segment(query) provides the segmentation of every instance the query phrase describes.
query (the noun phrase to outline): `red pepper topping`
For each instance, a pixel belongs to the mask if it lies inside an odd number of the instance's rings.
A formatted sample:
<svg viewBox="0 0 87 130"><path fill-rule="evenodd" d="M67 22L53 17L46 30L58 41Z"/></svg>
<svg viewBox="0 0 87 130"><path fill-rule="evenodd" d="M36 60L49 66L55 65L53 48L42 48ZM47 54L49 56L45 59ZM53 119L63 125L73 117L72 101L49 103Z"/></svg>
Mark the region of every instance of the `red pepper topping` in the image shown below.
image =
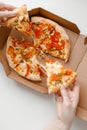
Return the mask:
<svg viewBox="0 0 87 130"><path fill-rule="evenodd" d="M13 46L16 47L18 43L19 42L15 40L14 42L13 40Z"/></svg>
<svg viewBox="0 0 87 130"><path fill-rule="evenodd" d="M30 67L27 63L26 66L27 70L25 76L26 77L27 77L29 73L30 69Z"/></svg>
<svg viewBox="0 0 87 130"><path fill-rule="evenodd" d="M40 74L42 77L46 76L46 74L40 66L38 64L38 69L40 73Z"/></svg>
<svg viewBox="0 0 87 130"><path fill-rule="evenodd" d="M56 62L52 59L45 59L45 62L49 63L53 63Z"/></svg>
<svg viewBox="0 0 87 130"><path fill-rule="evenodd" d="M53 34L50 38L52 42L58 42L59 41L60 33L59 32L55 32L54 35Z"/></svg>
<svg viewBox="0 0 87 130"><path fill-rule="evenodd" d="M55 49L60 50L64 49L65 43L65 41L63 40L59 41L60 35L60 33L59 32L55 32L54 35L51 36L50 39L51 40L50 43L49 42L46 46L49 51L51 48L57 48Z"/></svg>
<svg viewBox="0 0 87 130"><path fill-rule="evenodd" d="M37 26L34 32L36 37L39 38L41 36L42 32L43 25L41 24L38 26Z"/></svg>
<svg viewBox="0 0 87 130"><path fill-rule="evenodd" d="M32 22L29 23L28 31L31 31L32 27Z"/></svg>

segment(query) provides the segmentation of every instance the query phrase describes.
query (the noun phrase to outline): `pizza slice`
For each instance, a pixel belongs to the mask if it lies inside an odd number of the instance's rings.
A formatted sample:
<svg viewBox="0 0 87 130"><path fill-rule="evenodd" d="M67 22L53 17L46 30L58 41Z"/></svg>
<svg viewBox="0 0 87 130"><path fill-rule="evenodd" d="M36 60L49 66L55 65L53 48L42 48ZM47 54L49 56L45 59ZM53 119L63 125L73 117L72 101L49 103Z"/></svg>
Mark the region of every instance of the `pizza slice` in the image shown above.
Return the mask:
<svg viewBox="0 0 87 130"><path fill-rule="evenodd" d="M22 32L28 35L30 35L31 25L32 27L30 20L29 19L29 15L28 14L26 5L22 5L24 6L14 9L17 11L17 15L13 17L8 19L8 20L4 22L4 25L11 27L13 27Z"/></svg>
<svg viewBox="0 0 87 130"><path fill-rule="evenodd" d="M41 51L49 54L52 56L65 60L65 62L67 62L69 58L70 50L70 45L69 38L63 27L62 27L57 23L49 19L37 16L32 16L34 17L31 17L32 26L34 41L36 48Z"/></svg>
<svg viewBox="0 0 87 130"><path fill-rule="evenodd" d="M69 68L66 68L63 66L57 61L52 60L48 59L47 61L46 59L46 67L47 79L48 93L55 93L59 91L60 89L60 87L64 86L66 88L72 85L72 84L75 80L77 75L78 74Z"/></svg>
<svg viewBox="0 0 87 130"><path fill-rule="evenodd" d="M31 43L27 41L22 40L20 41L17 39L11 36L9 36L7 41L6 52L7 59L10 67L14 70L19 74L25 78L29 79L33 81L41 81L41 74L40 70L38 66L37 55L37 53L32 43Z"/></svg>

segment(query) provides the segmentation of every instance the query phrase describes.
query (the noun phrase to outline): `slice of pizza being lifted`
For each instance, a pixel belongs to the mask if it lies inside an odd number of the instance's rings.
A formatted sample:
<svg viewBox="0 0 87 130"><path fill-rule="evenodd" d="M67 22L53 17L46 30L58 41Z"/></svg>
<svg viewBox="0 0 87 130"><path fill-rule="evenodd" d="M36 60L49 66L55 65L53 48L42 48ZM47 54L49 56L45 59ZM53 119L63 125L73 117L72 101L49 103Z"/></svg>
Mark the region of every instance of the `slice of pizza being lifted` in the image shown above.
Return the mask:
<svg viewBox="0 0 87 130"><path fill-rule="evenodd" d="M77 76L77 73L70 69L71 68L66 68L63 66L57 61L49 60L50 59L46 60L46 67L47 79L48 93L55 93L59 91L60 89L60 87L64 86L66 88L72 85L74 82Z"/></svg>
<svg viewBox="0 0 87 130"><path fill-rule="evenodd" d="M15 9L17 13L17 15L13 17L8 19L8 20L4 22L4 26L5 25L9 27L13 27L22 32L25 34L29 35L30 37L31 23L32 22L30 22L28 13L26 5L22 5L24 6Z"/></svg>
<svg viewBox="0 0 87 130"><path fill-rule="evenodd" d="M69 38L63 27L61 26L57 23L49 19L37 16L33 16L32 18L31 16L32 28L32 29L34 33L33 36L34 34L34 42L37 49L42 51L43 52L50 54L52 56L65 60L65 62L67 62L69 58L70 50L70 45Z"/></svg>

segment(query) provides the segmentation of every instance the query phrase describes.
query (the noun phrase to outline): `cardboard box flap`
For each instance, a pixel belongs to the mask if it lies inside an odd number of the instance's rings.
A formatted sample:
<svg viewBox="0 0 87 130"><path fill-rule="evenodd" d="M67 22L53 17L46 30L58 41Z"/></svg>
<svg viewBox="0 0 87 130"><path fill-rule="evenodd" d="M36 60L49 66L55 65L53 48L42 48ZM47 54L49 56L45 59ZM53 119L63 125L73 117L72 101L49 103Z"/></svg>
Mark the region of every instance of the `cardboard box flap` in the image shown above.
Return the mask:
<svg viewBox="0 0 87 130"><path fill-rule="evenodd" d="M1 61L1 54L2 54L0 49L0 63Z"/></svg>
<svg viewBox="0 0 87 130"><path fill-rule="evenodd" d="M87 44L87 36L86 36L84 44Z"/></svg>
<svg viewBox="0 0 87 130"><path fill-rule="evenodd" d="M87 79L87 50L82 60L77 69L78 76L79 75L80 75Z"/></svg>
<svg viewBox="0 0 87 130"><path fill-rule="evenodd" d="M48 91L47 87L44 86L44 81L43 84L39 82L36 81L34 82L26 79L21 76L14 71L12 70L8 77L9 77L22 84L27 86L27 87L31 88L36 91L41 93L46 94L48 93Z"/></svg>
<svg viewBox="0 0 87 130"><path fill-rule="evenodd" d="M2 55L2 49L4 45L5 44L8 37L11 31L11 28L6 27L4 26L0 26L0 62L2 62L5 70L6 74L9 75L11 71L10 70L7 64L7 60L6 62L5 58L3 54L5 54L5 53L4 51Z"/></svg>
<svg viewBox="0 0 87 130"><path fill-rule="evenodd" d="M85 44L84 46L86 36L84 35L79 35L79 36L71 52L69 61L68 62L66 65L66 67L69 67L76 71L78 66L82 60L87 50L87 46Z"/></svg>
<svg viewBox="0 0 87 130"><path fill-rule="evenodd" d="M11 28L5 27L6 26L1 26L0 29L0 50L1 50L9 35L11 31Z"/></svg>
<svg viewBox="0 0 87 130"><path fill-rule="evenodd" d="M39 15L40 16L41 15L43 17L48 18L52 20L53 20L58 23L62 26L78 34L80 33L80 31L76 24L73 23L69 21L64 19L65 18L61 18L61 17L50 12L42 8L35 8L37 9L33 9L29 11L29 15L30 17L33 16L37 15L35 16Z"/></svg>
<svg viewBox="0 0 87 130"><path fill-rule="evenodd" d="M87 110L87 78L86 78L82 76L80 75L82 74L78 75L77 80L79 81L80 87L80 94L79 98L80 96L79 101L79 107L80 107L85 110Z"/></svg>
<svg viewBox="0 0 87 130"><path fill-rule="evenodd" d="M87 110L83 109L80 107L78 107L76 113L77 116L86 121L87 121Z"/></svg>

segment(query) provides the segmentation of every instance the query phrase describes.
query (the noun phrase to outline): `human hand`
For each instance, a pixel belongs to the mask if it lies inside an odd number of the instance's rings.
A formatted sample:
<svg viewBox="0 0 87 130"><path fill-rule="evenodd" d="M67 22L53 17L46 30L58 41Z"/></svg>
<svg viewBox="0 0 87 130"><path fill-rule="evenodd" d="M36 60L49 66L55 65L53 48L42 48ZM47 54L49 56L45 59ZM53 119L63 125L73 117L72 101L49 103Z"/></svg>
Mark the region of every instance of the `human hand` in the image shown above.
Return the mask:
<svg viewBox="0 0 87 130"><path fill-rule="evenodd" d="M6 20L11 17L14 17L17 13L18 12L14 9L17 7L11 6L11 5L0 2L0 22L2 22Z"/></svg>
<svg viewBox="0 0 87 130"><path fill-rule="evenodd" d="M67 126L69 130L69 126L70 127L75 116L76 109L78 104L79 98L79 88L80 88L78 83L76 81L74 84L73 90L68 89L70 88L66 89L63 87L60 88L61 96L57 94L56 93L57 107L57 112L58 120L59 120Z"/></svg>

